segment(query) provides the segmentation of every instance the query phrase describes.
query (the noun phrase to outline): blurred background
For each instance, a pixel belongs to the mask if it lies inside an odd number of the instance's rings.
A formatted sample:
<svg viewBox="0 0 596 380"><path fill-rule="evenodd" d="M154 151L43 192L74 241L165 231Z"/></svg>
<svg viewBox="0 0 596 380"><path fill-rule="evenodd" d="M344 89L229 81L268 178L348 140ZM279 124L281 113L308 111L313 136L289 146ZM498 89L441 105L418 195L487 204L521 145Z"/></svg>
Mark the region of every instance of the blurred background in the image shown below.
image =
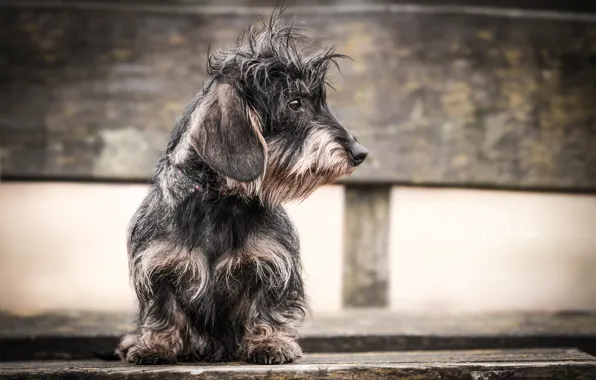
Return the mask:
<svg viewBox="0 0 596 380"><path fill-rule="evenodd" d="M288 14L323 46L332 45L354 59L340 62L341 74L333 70L329 101L338 117L370 151L369 159L350 177L321 189L303 203L286 206L301 235L307 289L315 315L332 315L347 309L378 308L403 313L596 311L596 7L593 2L523 1L323 1L290 2ZM275 1L141 0L1 1L0 15L0 309L18 316L57 311L134 312L136 300L129 284L125 242L126 224L146 193L158 154L164 149L177 116L205 81L206 50L233 45L239 33L261 17L267 18Z"/></svg>

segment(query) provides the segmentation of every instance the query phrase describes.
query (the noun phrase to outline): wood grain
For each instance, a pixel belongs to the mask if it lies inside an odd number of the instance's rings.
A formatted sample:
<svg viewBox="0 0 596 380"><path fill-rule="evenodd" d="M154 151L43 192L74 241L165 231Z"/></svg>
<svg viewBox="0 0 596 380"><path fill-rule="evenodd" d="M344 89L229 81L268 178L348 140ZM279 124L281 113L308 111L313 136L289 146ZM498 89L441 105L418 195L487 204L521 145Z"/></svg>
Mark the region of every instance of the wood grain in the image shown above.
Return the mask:
<svg viewBox="0 0 596 380"><path fill-rule="evenodd" d="M192 378L209 379L354 379L463 379L525 379L530 378L551 379L576 379L596 376L596 358L575 350L520 350L512 351L444 352L410 353L307 355L296 363L279 366L248 365L243 363L211 364L200 363L172 366L136 366L119 363L93 362L32 362L0 364L0 379L46 379L50 378L109 379L188 379Z"/></svg>
<svg viewBox="0 0 596 380"><path fill-rule="evenodd" d="M355 307L383 307L388 305L389 289L389 254L388 250L390 215L390 188L386 186L347 186L344 216L345 229L344 234L343 289L343 306L348 308Z"/></svg>
<svg viewBox="0 0 596 380"><path fill-rule="evenodd" d="M371 151L368 161L345 182L460 186L565 191L596 191L596 70L596 22L590 19L523 17L433 10L417 11L378 7L385 2L367 2L371 11L350 11L340 6L311 7L296 19L300 26L313 31L324 44L332 44L355 60L341 63L343 77L332 80L338 90L328 97L338 116ZM0 4L0 134L2 178L145 181L151 178L156 157L165 147L175 119L205 79L204 70L207 49L233 45L239 32L257 19L250 3L243 8L194 6L193 11L175 3L157 10L145 7L136 11L129 1L125 10L107 2L85 1L86 6L50 6L41 1L32 6Z"/></svg>

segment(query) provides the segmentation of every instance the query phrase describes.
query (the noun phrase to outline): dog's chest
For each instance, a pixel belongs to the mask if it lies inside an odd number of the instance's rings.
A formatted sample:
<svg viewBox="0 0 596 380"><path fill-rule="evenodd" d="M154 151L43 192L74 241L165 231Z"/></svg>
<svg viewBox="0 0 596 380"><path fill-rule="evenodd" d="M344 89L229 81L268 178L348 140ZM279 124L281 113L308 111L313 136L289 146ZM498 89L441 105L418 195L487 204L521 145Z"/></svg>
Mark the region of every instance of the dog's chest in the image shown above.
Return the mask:
<svg viewBox="0 0 596 380"><path fill-rule="evenodd" d="M267 284L267 288L281 288L286 287L296 266L298 258L294 249L285 242L265 233L257 233L250 236L242 248L228 252L219 257L214 268L214 278L220 282L224 282L229 289L232 283L242 286L249 282Z"/></svg>

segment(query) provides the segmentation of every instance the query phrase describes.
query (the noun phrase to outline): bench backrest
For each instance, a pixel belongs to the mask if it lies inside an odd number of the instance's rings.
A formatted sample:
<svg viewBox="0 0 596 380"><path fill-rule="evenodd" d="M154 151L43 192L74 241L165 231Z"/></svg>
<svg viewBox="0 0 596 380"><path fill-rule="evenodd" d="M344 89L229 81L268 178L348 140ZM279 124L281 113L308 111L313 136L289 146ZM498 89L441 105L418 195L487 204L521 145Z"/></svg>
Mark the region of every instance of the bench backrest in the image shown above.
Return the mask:
<svg viewBox="0 0 596 380"><path fill-rule="evenodd" d="M576 15L498 11L446 7L410 8L387 1L342 5L330 1L322 6L304 6L299 17L307 27L355 60L342 62L342 77L333 81L338 91L329 93L329 101L340 119L371 152L368 160L353 176L342 181L347 187L346 238L345 304L356 306L381 306L387 303L384 258L387 249L389 185L480 187L503 189L590 192L596 191L596 17L586 14ZM221 6L181 3L147 2L143 5L106 1L56 6L51 2L30 6L24 1L1 6L0 50L0 159L2 180L150 181L156 157L166 144L175 119L205 79L205 60L209 45L214 48L234 44L239 33L269 9ZM372 292L354 271L367 255L379 263L370 272L380 286Z"/></svg>

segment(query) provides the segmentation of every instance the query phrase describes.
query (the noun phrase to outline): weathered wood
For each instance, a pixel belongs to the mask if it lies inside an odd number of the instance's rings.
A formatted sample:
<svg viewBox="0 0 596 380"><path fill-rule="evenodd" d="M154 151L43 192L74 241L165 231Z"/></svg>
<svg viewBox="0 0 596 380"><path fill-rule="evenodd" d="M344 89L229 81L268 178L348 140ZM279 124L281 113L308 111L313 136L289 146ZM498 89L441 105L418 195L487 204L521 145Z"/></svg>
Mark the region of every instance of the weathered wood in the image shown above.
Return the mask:
<svg viewBox="0 0 596 380"><path fill-rule="evenodd" d="M570 1L562 2L555 0L502 0L498 2L487 0L341 0L341 6L348 6L352 9L374 9L388 5L396 7L403 5L410 9L419 7L424 10L430 7L443 10L465 8L467 12L481 13L497 11L504 9L511 11L514 15L516 10L536 11L542 13L556 12L560 15L565 15L571 13L576 17L581 14L596 14L596 4L580 1ZM114 8L137 10L144 7L154 10L168 10L169 6L175 5L180 9L187 11L221 13L222 11L231 12L231 7L235 7L236 13L249 13L256 8L273 6L277 4L276 0L125 0L95 0L91 2L87 0L0 0L0 5L36 6L42 3L47 6L52 6L86 8L100 8L108 6ZM333 6L339 3L335 0L286 0L285 4L293 7L318 5Z"/></svg>
<svg viewBox="0 0 596 380"><path fill-rule="evenodd" d="M341 5L350 9L372 9L381 8L387 5L394 7L404 6L409 9L416 8L426 10L430 7L436 9L461 11L462 7L468 12L478 13L495 12L502 10L516 14L516 10L536 11L540 14L556 12L558 16L571 14L576 17L582 14L587 15L596 13L596 4L577 0L563 2L555 0L503 0L496 2L489 0L342 0ZM175 5L180 9L186 12L193 11L203 13L220 13L225 12L250 13L261 7L271 7L277 4L277 0L134 0L67 0L0 0L0 5L36 6L42 3L47 6L71 7L93 9L109 7L130 10L148 9L156 11L168 11L168 7ZM314 5L334 6L338 4L337 0L285 0L284 3L292 7L306 7Z"/></svg>
<svg viewBox="0 0 596 380"><path fill-rule="evenodd" d="M389 293L388 244L389 235L390 187L386 186L347 186L344 216L345 225L344 240L343 297L343 307L380 307L387 306Z"/></svg>
<svg viewBox="0 0 596 380"><path fill-rule="evenodd" d="M387 2L361 2L357 8L332 5L307 7L297 22L356 60L342 63L343 80L334 80L338 91L330 93L330 101L337 114L371 151L369 160L347 181L554 190L596 190L596 109L591 102L596 98L596 21L583 18L514 17L432 8L419 11L404 7L389 6ZM164 149L174 120L203 82L207 46L220 47L234 43L238 33L256 19L253 7L232 7L211 2L209 7L176 5L167 6L155 1L137 11L129 1L124 8L113 2L86 1L80 6L56 6L56 2L20 1L2 7L0 21L0 140L3 178L149 180L158 153Z"/></svg>
<svg viewBox="0 0 596 380"><path fill-rule="evenodd" d="M596 358L574 350L526 350L520 351L440 352L416 353L388 353L316 355L307 355L296 363L278 366L249 365L244 363L212 364L195 363L172 366L136 366L120 363L92 362L27 362L0 364L0 379L52 379L57 378L98 379L207 379L348 379L415 379L419 380L432 379L526 379L530 378L549 379L586 379L596 377Z"/></svg>
<svg viewBox="0 0 596 380"><path fill-rule="evenodd" d="M313 319L307 319L301 329L301 344L306 352L314 353L329 352L347 352L425 350L511 349L516 348L548 347L576 348L596 356L596 313L517 313L453 315L398 314L383 310L371 309L367 310L357 309L327 316L319 315ZM91 359L95 353L111 352L122 335L133 330L132 315L112 313L57 313L22 316L0 312L0 361L20 360Z"/></svg>

